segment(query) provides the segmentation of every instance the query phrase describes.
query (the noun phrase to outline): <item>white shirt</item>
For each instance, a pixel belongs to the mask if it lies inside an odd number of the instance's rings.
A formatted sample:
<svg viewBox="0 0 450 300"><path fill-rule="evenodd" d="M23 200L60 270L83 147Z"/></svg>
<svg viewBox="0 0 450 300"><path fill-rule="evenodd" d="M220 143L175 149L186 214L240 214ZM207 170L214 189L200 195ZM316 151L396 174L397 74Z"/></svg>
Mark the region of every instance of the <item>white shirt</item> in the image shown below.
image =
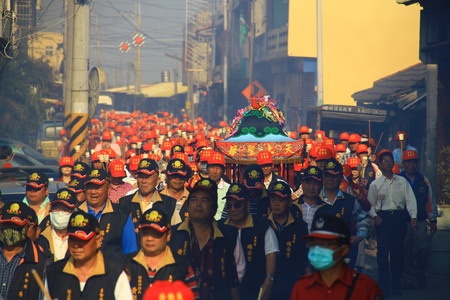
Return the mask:
<svg viewBox="0 0 450 300"><path fill-rule="evenodd" d="M122 271L115 285L114 296L115 300L133 300L131 289L128 278L125 272ZM80 289L81 293L83 291L86 284L86 282L80 282ZM48 283L46 279L45 282L45 286L48 291Z"/></svg>
<svg viewBox="0 0 450 300"><path fill-rule="evenodd" d="M370 216L373 217L377 216L377 212L381 210L402 210L406 207L411 218L417 218L417 202L413 191L410 185L405 178L394 174L392 180L383 175L370 184L368 195L368 199L372 206L369 212Z"/></svg>
<svg viewBox="0 0 450 300"><path fill-rule="evenodd" d="M307 223L308 227L308 234L311 230L312 226L312 222L316 211L317 211L318 207L317 208L318 204L317 203L311 206L305 202L301 204L302 206L302 214L303 220Z"/></svg>
<svg viewBox="0 0 450 300"><path fill-rule="evenodd" d="M64 258L67 252L68 246L68 236L59 237L53 228L51 230L54 248L54 255L55 261L60 260Z"/></svg>
<svg viewBox="0 0 450 300"><path fill-rule="evenodd" d="M160 193L156 191L155 191L152 196L151 201L147 202L144 201L139 191L138 194L138 195L140 199L140 204L142 213L152 208L154 203L156 202L156 193ZM172 216L171 221L171 225L175 225L181 222L182 221L178 211L175 209Z"/></svg>
<svg viewBox="0 0 450 300"><path fill-rule="evenodd" d="M218 201L217 199L218 206L217 211L214 217L215 220L220 220L222 216L222 213L224 209L226 203L226 199L222 199L225 197L230 185L221 178L219 184L217 185L218 189Z"/></svg>

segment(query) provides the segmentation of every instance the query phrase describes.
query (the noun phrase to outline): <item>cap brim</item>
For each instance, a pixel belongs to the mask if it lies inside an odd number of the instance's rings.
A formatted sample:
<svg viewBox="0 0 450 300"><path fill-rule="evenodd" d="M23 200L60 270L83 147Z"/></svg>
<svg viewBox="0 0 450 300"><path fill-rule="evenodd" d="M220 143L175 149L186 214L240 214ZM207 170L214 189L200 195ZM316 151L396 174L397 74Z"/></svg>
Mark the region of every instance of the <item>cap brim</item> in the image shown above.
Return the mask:
<svg viewBox="0 0 450 300"><path fill-rule="evenodd" d="M88 176L86 175L82 175L79 173L74 173L70 175L73 176L74 176L81 179L84 179Z"/></svg>
<svg viewBox="0 0 450 300"><path fill-rule="evenodd" d="M236 195L227 195L221 199L232 199L238 201L245 201L250 199L248 199L243 197L241 198Z"/></svg>
<svg viewBox="0 0 450 300"><path fill-rule="evenodd" d="M157 170L153 170L151 171L143 169L144 170L137 170L136 173L140 173L148 175L152 175L157 172L155 171Z"/></svg>
<svg viewBox="0 0 450 300"><path fill-rule="evenodd" d="M105 179L101 180L95 179L91 179L93 180L89 180L85 182L85 186L86 185L90 183L91 183L98 185L102 185L104 184L109 180Z"/></svg>
<svg viewBox="0 0 450 300"><path fill-rule="evenodd" d="M43 183L38 185L37 183L33 182L29 183L25 183L24 185L26 185L30 186L34 188L38 188L39 189L45 186L47 184Z"/></svg>
<svg viewBox="0 0 450 300"><path fill-rule="evenodd" d="M341 175L344 173L342 172L338 171L340 172L337 172L329 170L327 171L323 171L324 175L326 172L326 174L337 175Z"/></svg>
<svg viewBox="0 0 450 300"><path fill-rule="evenodd" d="M269 192L268 195L274 195L278 196L282 198L289 198L290 195L279 193L281 192L277 192L271 191L273 192Z"/></svg>
<svg viewBox="0 0 450 300"><path fill-rule="evenodd" d="M152 224L147 224L141 225L138 227L139 229L144 228L150 228L154 229L159 232L166 232L169 228L166 226L159 226L161 225L154 223L150 223Z"/></svg>
<svg viewBox="0 0 450 300"><path fill-rule="evenodd" d="M307 179L313 179L319 182L322 182L322 179L318 178L314 176L305 176L307 177L303 177L303 181Z"/></svg>
<svg viewBox="0 0 450 300"><path fill-rule="evenodd" d="M86 232L82 230L78 230L74 232L69 232L65 235L72 236L78 238L82 240L89 240L97 234L93 231L88 234L86 234Z"/></svg>
<svg viewBox="0 0 450 300"><path fill-rule="evenodd" d="M314 237L316 238L329 239L333 239L346 238L345 235L324 230L314 230L316 231L311 231L311 233L302 237L302 239Z"/></svg>
<svg viewBox="0 0 450 300"><path fill-rule="evenodd" d="M22 226L26 225L26 223L30 220L26 219L23 220L17 217L13 217L17 219L18 220L8 219L4 219L0 220L0 223L13 223L17 225ZM4 218L4 215L3 216Z"/></svg>
<svg viewBox="0 0 450 300"><path fill-rule="evenodd" d="M85 190L83 189L79 188L81 189L77 189L70 187L67 188L77 194L82 192Z"/></svg>
<svg viewBox="0 0 450 300"><path fill-rule="evenodd" d="M187 176L187 172L180 171L174 172L170 172L166 171L166 174L170 176L171 175L176 175Z"/></svg>
<svg viewBox="0 0 450 300"><path fill-rule="evenodd" d="M50 202L50 206L51 205L55 203L61 203L65 205L70 208L75 208L76 206L77 205L73 205L67 202L68 201L60 200L54 200Z"/></svg>

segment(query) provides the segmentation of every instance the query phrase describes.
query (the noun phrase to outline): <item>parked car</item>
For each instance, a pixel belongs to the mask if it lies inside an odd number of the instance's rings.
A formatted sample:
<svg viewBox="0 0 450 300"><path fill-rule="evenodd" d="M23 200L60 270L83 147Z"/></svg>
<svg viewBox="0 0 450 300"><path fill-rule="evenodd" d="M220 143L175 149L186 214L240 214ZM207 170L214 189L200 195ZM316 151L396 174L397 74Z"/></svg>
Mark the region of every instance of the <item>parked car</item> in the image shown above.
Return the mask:
<svg viewBox="0 0 450 300"><path fill-rule="evenodd" d="M0 146L7 145L9 145L13 150L13 152L21 154L25 156L30 157L38 161L44 165L47 166L58 166L59 164L58 160L54 158L50 158L46 157L36 150L30 146L22 142L16 140L5 138L0 138Z"/></svg>
<svg viewBox="0 0 450 300"><path fill-rule="evenodd" d="M49 194L50 200L59 188L66 187L66 183L59 181L55 181L59 179L58 167L54 166L33 166L31 167L20 167L4 168L0 169L0 185L1 197L3 202L12 201L21 201L25 196L25 189L24 185L30 173L34 171L41 171L45 173L49 179Z"/></svg>
<svg viewBox="0 0 450 300"><path fill-rule="evenodd" d="M36 142L36 149L46 157L58 159L60 154L59 149L61 142L59 131L64 128L62 120L55 120L53 121L44 121L40 126L38 130Z"/></svg>

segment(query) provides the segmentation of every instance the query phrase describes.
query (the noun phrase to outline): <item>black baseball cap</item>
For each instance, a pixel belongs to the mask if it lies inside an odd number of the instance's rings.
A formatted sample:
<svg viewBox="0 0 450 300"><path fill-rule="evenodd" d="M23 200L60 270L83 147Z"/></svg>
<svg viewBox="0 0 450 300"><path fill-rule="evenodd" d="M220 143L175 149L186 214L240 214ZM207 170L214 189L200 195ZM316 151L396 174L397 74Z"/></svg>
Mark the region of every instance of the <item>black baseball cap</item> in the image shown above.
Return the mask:
<svg viewBox="0 0 450 300"><path fill-rule="evenodd" d="M188 166L186 164L183 160L177 158L169 160L168 165L167 163L166 173L168 176L173 175L180 175L186 177L188 176L189 172Z"/></svg>
<svg viewBox="0 0 450 300"><path fill-rule="evenodd" d="M97 234L100 234L99 224L96 218L90 214L83 211L77 211L70 216L69 223L67 229L67 235L73 236L83 240L89 240Z"/></svg>
<svg viewBox="0 0 450 300"><path fill-rule="evenodd" d="M0 223L13 223L20 226L25 226L28 222L35 223L37 218L35 212L29 206L22 202L6 202L1 210L0 219Z"/></svg>
<svg viewBox="0 0 450 300"><path fill-rule="evenodd" d="M76 162L74 165L71 176L72 175L75 176L79 178L87 178L88 174L92 171L91 170L90 166L83 162Z"/></svg>
<svg viewBox="0 0 450 300"><path fill-rule="evenodd" d="M268 192L269 195L274 195L278 196L282 198L291 198L292 192L290 187L287 183L282 181L278 181L277 183L273 184L269 191Z"/></svg>
<svg viewBox="0 0 450 300"><path fill-rule="evenodd" d="M203 178L205 179L201 179L195 183L194 187L191 190L188 199L196 192L201 190L209 193L215 203L217 203L218 195L217 189L218 190L216 182L215 182L208 178Z"/></svg>
<svg viewBox="0 0 450 300"><path fill-rule="evenodd" d="M264 174L262 169L260 165L255 164L251 164L244 169L243 177L244 181L246 187L250 189L262 189L264 185Z"/></svg>
<svg viewBox="0 0 450 300"><path fill-rule="evenodd" d="M71 180L68 184L68 188L77 194L82 192L85 190L85 186L86 178L81 178L71 175Z"/></svg>
<svg viewBox="0 0 450 300"><path fill-rule="evenodd" d="M323 173L327 173L329 174L336 175L343 174L343 167L337 160L333 159L331 159L326 163L324 168Z"/></svg>
<svg viewBox="0 0 450 300"><path fill-rule="evenodd" d="M331 215L319 215L314 218L312 223L312 227L310 233L302 238L313 238L311 237L326 239L343 239L348 241L350 238L350 230L347 224L341 219L335 216Z"/></svg>
<svg viewBox="0 0 450 300"><path fill-rule="evenodd" d="M45 186L48 186L49 182L49 180L47 176L44 172L38 171L34 171L29 174L26 182L25 185L35 188L39 189Z"/></svg>
<svg viewBox="0 0 450 300"><path fill-rule="evenodd" d="M180 152L184 153L184 147L180 145L174 145L171 150L173 154L174 153Z"/></svg>
<svg viewBox="0 0 450 300"><path fill-rule="evenodd" d="M92 183L98 185L102 185L109 181L109 174L103 169L93 169L88 176L86 181L85 184L86 185L90 183Z"/></svg>
<svg viewBox="0 0 450 300"><path fill-rule="evenodd" d="M142 173L147 175L151 175L155 173L155 172L159 172L159 167L156 161L152 159L147 158L143 158L139 163L136 173Z"/></svg>
<svg viewBox="0 0 450 300"><path fill-rule="evenodd" d="M224 199L233 199L239 201L245 201L250 200L250 197L248 189L245 185L237 183L232 183L234 184L231 184L227 192L225 197L221 198Z"/></svg>
<svg viewBox="0 0 450 300"><path fill-rule="evenodd" d="M70 208L75 208L78 202L76 194L74 191L68 188L62 188L57 191L54 196L51 202L51 205L58 203L61 203L65 205Z"/></svg>
<svg viewBox="0 0 450 300"><path fill-rule="evenodd" d="M167 216L165 212L161 209L157 208L153 208L144 212L141 218L139 226L139 229L143 228L148 227L152 228L160 232L166 232L170 227L170 221Z"/></svg>
<svg viewBox="0 0 450 300"><path fill-rule="evenodd" d="M303 179L302 179L303 181L310 178L320 182L322 182L323 177L322 176L322 172L318 167L314 166L309 166L309 167L305 169Z"/></svg>

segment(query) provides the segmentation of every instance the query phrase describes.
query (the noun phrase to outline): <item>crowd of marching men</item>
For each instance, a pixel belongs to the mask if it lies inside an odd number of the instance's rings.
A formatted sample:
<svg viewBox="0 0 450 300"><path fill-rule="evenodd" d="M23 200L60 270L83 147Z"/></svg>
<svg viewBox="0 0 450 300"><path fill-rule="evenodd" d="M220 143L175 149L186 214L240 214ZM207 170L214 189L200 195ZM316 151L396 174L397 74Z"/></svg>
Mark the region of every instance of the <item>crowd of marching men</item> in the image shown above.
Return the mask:
<svg viewBox="0 0 450 300"><path fill-rule="evenodd" d="M379 259L384 278L377 283L360 273L365 266L364 255L365 239L377 235L389 218L382 213L405 212L401 227L411 220L411 226L417 228L417 220L436 224L436 206L427 188L425 199L420 200L413 185L402 186L404 197L390 199L382 179L400 180L396 174L412 172L408 162L418 162L417 151L407 143L407 133L399 132L396 137L400 146L392 152L385 149L375 155L376 143L365 135L341 133L339 145L319 130L310 139L311 131L306 125L289 135L304 142L304 160L295 166L296 180L292 186L276 172L272 153L265 151L258 152L255 163L247 166L239 182L232 182L225 175L226 162L224 155L214 150L214 142L225 137L227 123L220 122L220 128L213 128L199 117L193 122L185 114L181 122L168 113L150 115L137 111L130 114L102 113L100 119L92 119L89 131L89 151L78 162L67 156L66 131L62 130L62 156L60 160L60 180L68 183L66 188L58 190L51 200L48 196L48 180L44 173L33 172L28 177L24 199L4 204L0 218L2 253L0 261L0 295L6 299L35 299L48 293L52 299L149 299L159 293L178 293L186 299L308 299L332 290L339 299L377 299L398 293L402 268L393 264L386 269L384 258ZM404 255L388 245L386 255L402 255L397 258L403 262ZM42 279L41 292L31 274L33 268ZM399 232L400 242L400 247L405 235ZM412 274L411 285L418 275ZM389 207L391 200L398 207Z"/></svg>

